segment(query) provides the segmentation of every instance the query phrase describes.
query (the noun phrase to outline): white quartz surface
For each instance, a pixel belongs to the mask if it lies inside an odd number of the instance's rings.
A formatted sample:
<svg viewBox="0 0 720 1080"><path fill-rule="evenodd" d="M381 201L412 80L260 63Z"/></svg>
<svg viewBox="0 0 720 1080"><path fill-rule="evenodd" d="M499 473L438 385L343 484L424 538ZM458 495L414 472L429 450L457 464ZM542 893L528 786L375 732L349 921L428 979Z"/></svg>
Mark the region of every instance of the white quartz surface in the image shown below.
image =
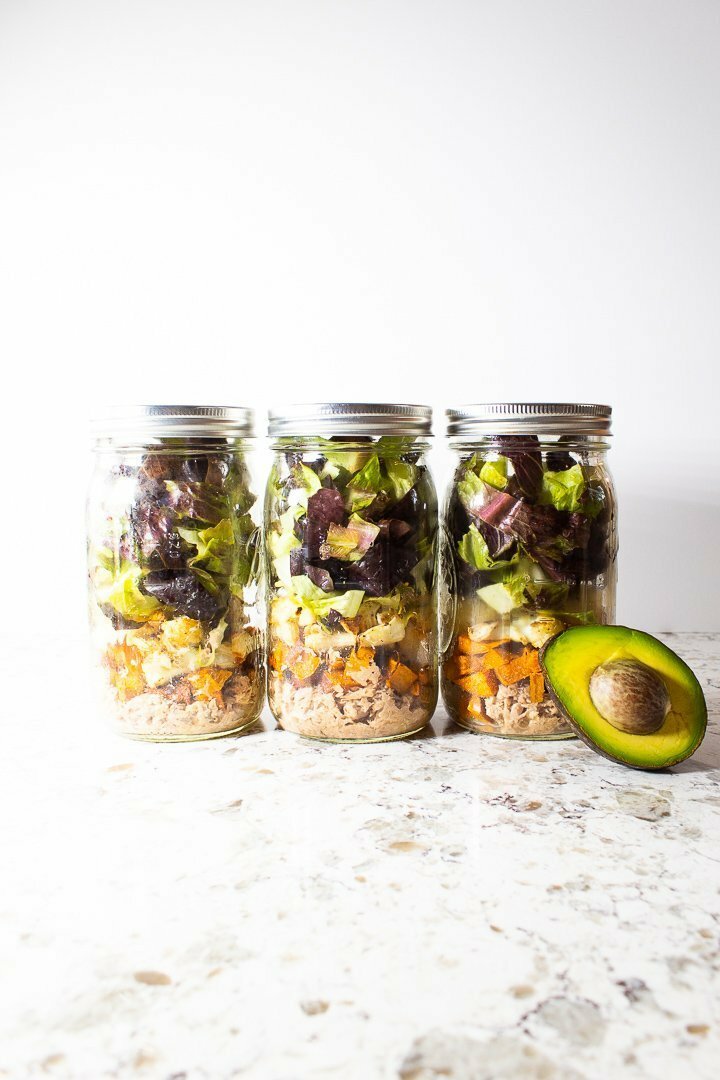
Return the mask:
<svg viewBox="0 0 720 1080"><path fill-rule="evenodd" d="M519 743L462 733L438 714L435 733L390 745L321 746L275 730L201 744L160 746L116 739L83 706L84 652L71 642L39 656L3 649L17 694L4 717L1 813L0 952L0 1077L294 1080L328 1076L351 1080L483 1080L493 1078L714 1078L720 1074L720 638L685 634L665 637L697 671L706 690L712 723L697 756L667 773L648 774L613 765L577 742Z"/></svg>

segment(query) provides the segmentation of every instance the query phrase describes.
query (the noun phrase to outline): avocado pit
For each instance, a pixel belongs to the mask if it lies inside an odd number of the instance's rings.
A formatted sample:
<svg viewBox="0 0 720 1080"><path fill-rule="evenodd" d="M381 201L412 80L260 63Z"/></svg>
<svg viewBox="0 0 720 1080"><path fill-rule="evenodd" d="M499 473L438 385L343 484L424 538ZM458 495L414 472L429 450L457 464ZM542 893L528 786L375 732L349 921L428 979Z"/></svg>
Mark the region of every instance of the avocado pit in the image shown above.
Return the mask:
<svg viewBox="0 0 720 1080"><path fill-rule="evenodd" d="M648 666L636 660L620 659L607 661L594 669L589 682L589 694L594 706L603 718L615 728L628 734L641 735L653 734L661 728L670 709L670 697L664 681Z"/></svg>

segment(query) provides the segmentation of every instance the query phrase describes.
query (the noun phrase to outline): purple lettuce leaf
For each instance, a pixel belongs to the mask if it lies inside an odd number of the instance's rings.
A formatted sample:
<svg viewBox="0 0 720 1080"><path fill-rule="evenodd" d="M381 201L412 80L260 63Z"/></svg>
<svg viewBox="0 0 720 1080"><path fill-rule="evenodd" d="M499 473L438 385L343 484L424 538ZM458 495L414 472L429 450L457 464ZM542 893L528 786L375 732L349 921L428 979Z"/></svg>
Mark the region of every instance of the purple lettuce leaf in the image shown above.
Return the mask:
<svg viewBox="0 0 720 1080"><path fill-rule="evenodd" d="M180 480L168 483L167 504L173 508L180 519L195 521L215 525L228 515L227 498L221 490L205 483Z"/></svg>
<svg viewBox="0 0 720 1080"><path fill-rule="evenodd" d="M306 556L303 547L291 549L289 556L290 576L300 576L305 574Z"/></svg>
<svg viewBox="0 0 720 1080"><path fill-rule="evenodd" d="M609 511L604 511L597 518L589 520L582 515L569 515L583 519L576 535L578 544L559 566L569 580L576 582L590 580L607 571L611 561L609 542L611 523Z"/></svg>
<svg viewBox="0 0 720 1080"><path fill-rule="evenodd" d="M328 530L331 524L344 524L347 517L342 494L333 488L321 488L308 499L307 513L296 525L296 534L301 541L305 558L311 560L319 560L321 545L326 541Z"/></svg>
<svg viewBox="0 0 720 1080"><path fill-rule="evenodd" d="M316 586L326 592L330 592L334 591L334 581L327 569L326 569L306 563L304 572L312 582Z"/></svg>
<svg viewBox="0 0 720 1080"><path fill-rule="evenodd" d="M173 609L176 614L202 621L213 621L224 608L224 602L207 591L192 572L188 570L163 570L151 572L142 579L140 589L161 603Z"/></svg>
<svg viewBox="0 0 720 1080"><path fill-rule="evenodd" d="M361 588L370 596L385 596L398 585L409 580L411 573L418 561L417 551L414 546L406 547L398 547L391 544L376 542L359 562L349 564L345 573L346 581L353 586Z"/></svg>
<svg viewBox="0 0 720 1080"><path fill-rule="evenodd" d="M566 471L571 468L576 464L576 460L568 451L556 450L547 452L546 459L547 469L554 472Z"/></svg>
<svg viewBox="0 0 720 1080"><path fill-rule="evenodd" d="M290 551L290 576L306 576L318 587L327 592L335 590L335 583L328 566L328 561L318 560L311 562L307 557L303 548L297 548Z"/></svg>
<svg viewBox="0 0 720 1080"><path fill-rule="evenodd" d="M134 540L137 547L140 564L155 569L184 568L192 549L186 544L175 530L176 518L175 510L149 501L141 501L132 508L130 516Z"/></svg>
<svg viewBox="0 0 720 1080"><path fill-rule="evenodd" d="M413 526L407 521L397 518L382 518L377 523L380 528L380 538L388 540L393 543L400 544L404 542L413 532Z"/></svg>
<svg viewBox="0 0 720 1080"><path fill-rule="evenodd" d="M333 487L322 487L308 498L307 518L326 528L331 524L344 524L346 517L345 505L342 494Z"/></svg>
<svg viewBox="0 0 720 1080"><path fill-rule="evenodd" d="M542 457L539 439L535 436L508 436L501 437L498 441L500 453L507 457L513 466L514 476L510 483L514 492L531 500L537 497L541 489L543 476Z"/></svg>

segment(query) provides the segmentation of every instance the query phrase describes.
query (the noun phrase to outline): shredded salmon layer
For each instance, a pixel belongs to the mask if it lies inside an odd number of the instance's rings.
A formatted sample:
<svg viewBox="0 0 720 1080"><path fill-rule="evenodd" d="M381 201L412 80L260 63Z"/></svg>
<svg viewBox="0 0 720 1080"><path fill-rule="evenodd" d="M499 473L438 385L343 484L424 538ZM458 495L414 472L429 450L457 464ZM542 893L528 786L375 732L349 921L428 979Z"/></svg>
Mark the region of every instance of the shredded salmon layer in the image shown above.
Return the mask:
<svg viewBox="0 0 720 1080"><path fill-rule="evenodd" d="M434 699L399 692L387 684L379 668L373 664L365 685L339 683L334 686L330 678L316 685L297 686L277 673L271 671L269 682L269 699L271 708L282 728L304 736L313 738L363 741L396 737L419 730L429 722L434 709Z"/></svg>

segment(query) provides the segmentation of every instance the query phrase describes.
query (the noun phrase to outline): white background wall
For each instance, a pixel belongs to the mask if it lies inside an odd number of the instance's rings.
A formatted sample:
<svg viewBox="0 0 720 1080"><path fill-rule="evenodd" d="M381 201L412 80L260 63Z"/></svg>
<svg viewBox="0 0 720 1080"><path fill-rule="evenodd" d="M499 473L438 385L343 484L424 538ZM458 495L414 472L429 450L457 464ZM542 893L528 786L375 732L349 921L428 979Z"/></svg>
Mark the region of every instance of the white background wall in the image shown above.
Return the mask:
<svg viewBox="0 0 720 1080"><path fill-rule="evenodd" d="M86 418L102 402L270 403L280 400L419 400L437 405L492 399L609 401L617 410L613 460L621 498L620 620L649 629L719 629L720 438L717 365L720 336L720 3L689 0L351 2L178 0L136 2L0 0L0 356L3 366L3 595L6 616L57 624L59 633L83 626L84 604L82 502L87 473Z"/></svg>

